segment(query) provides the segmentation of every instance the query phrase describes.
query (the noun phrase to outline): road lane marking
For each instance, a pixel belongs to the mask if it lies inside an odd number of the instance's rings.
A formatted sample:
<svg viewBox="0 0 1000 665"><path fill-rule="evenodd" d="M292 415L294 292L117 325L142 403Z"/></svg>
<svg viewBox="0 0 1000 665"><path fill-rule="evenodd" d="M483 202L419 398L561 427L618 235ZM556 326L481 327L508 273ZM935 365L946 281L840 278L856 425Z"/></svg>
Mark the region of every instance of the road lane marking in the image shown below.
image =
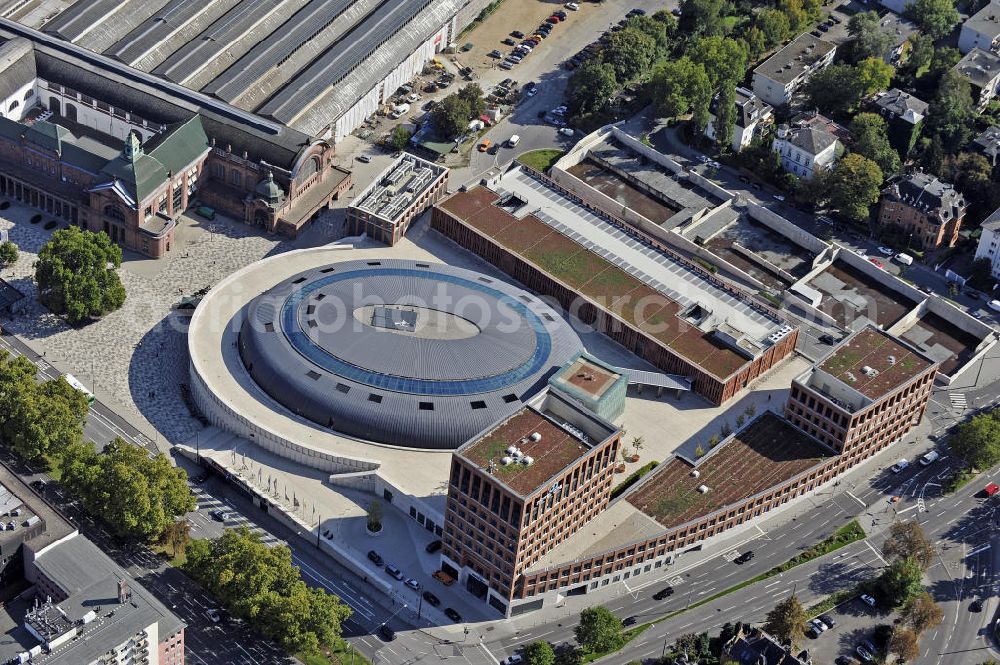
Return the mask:
<svg viewBox="0 0 1000 665"><path fill-rule="evenodd" d="M888 562L884 559L880 552L877 551L870 543L866 538L863 542L867 545L867 546L876 556L883 564L887 566Z"/></svg>

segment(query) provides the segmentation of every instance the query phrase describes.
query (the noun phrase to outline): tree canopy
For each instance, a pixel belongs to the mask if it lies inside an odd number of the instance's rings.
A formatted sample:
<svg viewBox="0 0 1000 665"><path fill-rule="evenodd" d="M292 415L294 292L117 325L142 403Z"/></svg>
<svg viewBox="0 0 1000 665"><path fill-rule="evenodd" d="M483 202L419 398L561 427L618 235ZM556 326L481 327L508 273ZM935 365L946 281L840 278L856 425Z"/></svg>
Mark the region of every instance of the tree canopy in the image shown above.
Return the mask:
<svg viewBox="0 0 1000 665"><path fill-rule="evenodd" d="M864 83L859 79L857 70L852 66L844 64L833 64L813 74L805 86L806 93L809 97L812 104L823 113L840 117L846 117L859 103L864 91Z"/></svg>
<svg viewBox="0 0 1000 665"><path fill-rule="evenodd" d="M830 204L839 211L841 216L851 221L860 222L868 219L870 207L879 200L880 190L884 180L883 173L877 164L868 158L853 152L841 159L837 164L830 177Z"/></svg>
<svg viewBox="0 0 1000 665"><path fill-rule="evenodd" d="M86 397L72 387L61 377L39 383L35 381L36 367L23 356L13 357L0 348L0 437L21 459L47 466L49 458L58 456L68 447L82 440L84 423L88 409Z"/></svg>
<svg viewBox="0 0 1000 665"><path fill-rule="evenodd" d="M922 574L920 566L913 557L906 557L893 560L876 581L882 597L882 601L889 607L895 608L903 605L923 591Z"/></svg>
<svg viewBox="0 0 1000 665"><path fill-rule="evenodd" d="M801 603L796 596L792 596L778 603L767 615L764 626L764 630L782 641L789 641L794 644L803 634L804 625L807 618L806 613Z"/></svg>
<svg viewBox="0 0 1000 665"><path fill-rule="evenodd" d="M434 108L431 116L437 133L444 138L454 138L464 133L468 129L470 119L481 115L485 107L482 90L477 84L469 84L460 90L444 98Z"/></svg>
<svg viewBox="0 0 1000 665"><path fill-rule="evenodd" d="M571 115L576 115L594 113L599 111L606 105L617 89L617 80L614 67L610 64L591 60L579 67L570 78L568 106Z"/></svg>
<svg viewBox="0 0 1000 665"><path fill-rule="evenodd" d="M612 66L619 81L629 81L635 78L641 73L647 71L657 53L657 44L655 39L644 32L634 28L627 27L612 34L608 43L604 50L604 61Z"/></svg>
<svg viewBox="0 0 1000 665"><path fill-rule="evenodd" d="M747 68L749 55L746 43L742 41L725 37L714 36L696 39L688 50L687 55L692 61L702 64L707 75L712 88L716 89L725 83L736 84L744 77Z"/></svg>
<svg viewBox="0 0 1000 665"><path fill-rule="evenodd" d="M703 64L694 62L691 58L685 56L678 59L660 62L653 72L650 83L658 114L664 117L675 117L694 111L707 113L711 100L711 84Z"/></svg>
<svg viewBox="0 0 1000 665"><path fill-rule="evenodd" d="M916 659L919 655L919 650L918 637L913 631L905 627L895 629L889 643L889 652L897 656L899 662L906 662Z"/></svg>
<svg viewBox="0 0 1000 665"><path fill-rule="evenodd" d="M194 509L196 502L188 487L186 474L182 469L172 466L168 458L161 453L151 457L144 449L117 438L98 453L90 443L75 443L67 448L62 461L62 483L73 494L79 497L88 512L103 519L121 537L152 542L158 539L176 518Z"/></svg>
<svg viewBox="0 0 1000 665"><path fill-rule="evenodd" d="M523 665L555 665L556 657L554 650L548 642L542 641L537 641L527 644L521 653Z"/></svg>
<svg viewBox="0 0 1000 665"><path fill-rule="evenodd" d="M931 564L934 556L934 549L919 523L915 521L897 521L890 526L889 535L882 547L884 555L892 559L903 559L910 557L919 565L922 570L926 570Z"/></svg>
<svg viewBox="0 0 1000 665"><path fill-rule="evenodd" d="M38 286L40 301L52 312L66 317L72 325L91 317L102 316L121 307L127 296L116 271L122 261L122 251L104 232L94 233L72 226L55 232L39 252L35 267L35 279Z"/></svg>
<svg viewBox="0 0 1000 665"><path fill-rule="evenodd" d="M926 590L908 599L900 614L903 622L919 634L928 629L933 629L942 623L944 615L942 608L938 605Z"/></svg>
<svg viewBox="0 0 1000 665"><path fill-rule="evenodd" d="M978 469L988 469L1000 461L1000 410L995 408L989 411L979 414L962 424L958 426L949 440L949 446L954 453L965 459L967 463Z"/></svg>
<svg viewBox="0 0 1000 665"><path fill-rule="evenodd" d="M862 88L862 96L866 97L888 89L895 71L893 67L880 58L876 57L870 57L861 61L854 67Z"/></svg>
<svg viewBox="0 0 1000 665"><path fill-rule="evenodd" d="M899 155L889 142L888 135L888 126L886 122L880 115L872 113L860 113L855 116L850 125L850 130L855 139L854 150L876 163L886 176L900 172L901 162Z"/></svg>
<svg viewBox="0 0 1000 665"><path fill-rule="evenodd" d="M624 628L621 620L605 607L601 606L595 606L583 610L580 614L580 621L574 629L574 634L577 642L584 649L591 652L603 652L620 648L624 643Z"/></svg>
<svg viewBox="0 0 1000 665"><path fill-rule="evenodd" d="M725 24L724 20L731 8L730 4L725 0L682 0L680 5L681 15L678 22L679 33L690 37L722 35L725 31Z"/></svg>
<svg viewBox="0 0 1000 665"><path fill-rule="evenodd" d="M9 266L15 263L18 258L18 249L16 244L9 240L5 240L0 245L0 266Z"/></svg>
<svg viewBox="0 0 1000 665"><path fill-rule="evenodd" d="M315 652L321 644L331 645L340 639L341 625L351 614L349 607L323 589L308 587L301 578L297 567L293 565L291 551L286 545L267 547L258 535L242 527L238 530L226 530L221 537L210 540L196 540L189 545L184 569L236 617L247 620L260 634L277 641L290 652Z"/></svg>
<svg viewBox="0 0 1000 665"><path fill-rule="evenodd" d="M881 29L879 14L873 11L856 13L849 19L847 31L851 39L848 45L851 62L857 63L867 58L885 58L892 46L892 37Z"/></svg>
<svg viewBox="0 0 1000 665"><path fill-rule="evenodd" d="M929 35L935 40L944 38L952 31L961 18L959 13L955 7L953 0L916 0L907 7L906 15L917 23L921 30Z"/></svg>

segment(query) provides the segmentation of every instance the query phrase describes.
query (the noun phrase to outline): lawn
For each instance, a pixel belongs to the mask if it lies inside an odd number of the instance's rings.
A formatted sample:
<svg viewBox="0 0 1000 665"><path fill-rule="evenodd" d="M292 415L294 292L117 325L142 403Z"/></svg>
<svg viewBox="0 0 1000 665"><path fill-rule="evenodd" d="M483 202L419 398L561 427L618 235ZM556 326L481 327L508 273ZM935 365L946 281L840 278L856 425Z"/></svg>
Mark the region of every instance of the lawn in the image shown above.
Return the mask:
<svg viewBox="0 0 1000 665"><path fill-rule="evenodd" d="M516 158L521 163L540 172L544 173L557 161L565 154L565 151L554 149L541 149L523 153Z"/></svg>
<svg viewBox="0 0 1000 665"><path fill-rule="evenodd" d="M372 665L370 661L361 653L356 650L346 642L342 642L333 648L326 645L320 646L320 653L300 653L295 656L305 665Z"/></svg>

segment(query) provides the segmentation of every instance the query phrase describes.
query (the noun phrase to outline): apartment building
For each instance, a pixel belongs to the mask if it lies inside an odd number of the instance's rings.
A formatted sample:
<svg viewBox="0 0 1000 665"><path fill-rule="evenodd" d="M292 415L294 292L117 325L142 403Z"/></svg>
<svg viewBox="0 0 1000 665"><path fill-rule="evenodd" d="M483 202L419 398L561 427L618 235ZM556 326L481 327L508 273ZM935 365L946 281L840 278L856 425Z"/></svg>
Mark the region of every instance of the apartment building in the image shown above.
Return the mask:
<svg viewBox="0 0 1000 665"><path fill-rule="evenodd" d="M894 178L883 191L879 210L878 223L880 227L894 226L909 238L910 243L925 250L955 246L967 207L964 197L950 184L943 182L933 175L918 172Z"/></svg>
<svg viewBox="0 0 1000 665"><path fill-rule="evenodd" d="M730 141L731 149L735 152L739 152L748 147L760 128L771 122L773 115L773 107L759 99L751 90L738 86L735 91L736 95L735 101L736 113ZM713 101L711 118L705 129L705 136L713 141L716 137L715 128L715 115L719 99L717 95Z"/></svg>
<svg viewBox="0 0 1000 665"><path fill-rule="evenodd" d="M880 93L875 100L874 105L880 115L887 121L888 137L891 144L901 156L907 155L911 150L920 134L929 107L928 103L896 87L888 91Z"/></svg>
<svg viewBox="0 0 1000 665"><path fill-rule="evenodd" d="M972 48L953 68L971 84L973 102L979 111L983 111L997 95L1000 88L1000 55L991 51L987 51L980 48Z"/></svg>
<svg viewBox="0 0 1000 665"><path fill-rule="evenodd" d="M1000 209L996 209L981 225L981 234L975 256L976 260L983 259L989 260L991 267L991 273L994 279L1000 280Z"/></svg>
<svg viewBox="0 0 1000 665"><path fill-rule="evenodd" d="M836 50L836 45L813 36L808 33L803 33L756 68L753 73L753 92L765 102L775 107L790 103L794 95L809 79L815 72L832 64Z"/></svg>
<svg viewBox="0 0 1000 665"><path fill-rule="evenodd" d="M959 38L958 46L961 53L966 54L975 49L997 52L1000 48L1000 0L990 0L982 9L970 17L963 23Z"/></svg>

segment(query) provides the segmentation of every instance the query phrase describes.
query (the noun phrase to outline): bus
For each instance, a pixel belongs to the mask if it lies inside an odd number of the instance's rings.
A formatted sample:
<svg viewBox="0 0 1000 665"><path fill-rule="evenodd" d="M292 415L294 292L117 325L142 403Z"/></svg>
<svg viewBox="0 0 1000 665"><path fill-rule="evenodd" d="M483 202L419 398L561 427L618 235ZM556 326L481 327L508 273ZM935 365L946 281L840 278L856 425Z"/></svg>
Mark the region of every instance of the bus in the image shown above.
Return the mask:
<svg viewBox="0 0 1000 665"><path fill-rule="evenodd" d="M84 394L86 396L88 404L92 404L96 399L94 394L86 388L86 386L72 375L67 373L63 377L70 386Z"/></svg>

